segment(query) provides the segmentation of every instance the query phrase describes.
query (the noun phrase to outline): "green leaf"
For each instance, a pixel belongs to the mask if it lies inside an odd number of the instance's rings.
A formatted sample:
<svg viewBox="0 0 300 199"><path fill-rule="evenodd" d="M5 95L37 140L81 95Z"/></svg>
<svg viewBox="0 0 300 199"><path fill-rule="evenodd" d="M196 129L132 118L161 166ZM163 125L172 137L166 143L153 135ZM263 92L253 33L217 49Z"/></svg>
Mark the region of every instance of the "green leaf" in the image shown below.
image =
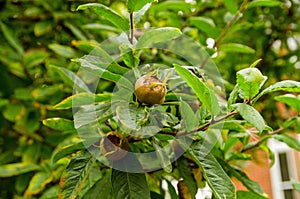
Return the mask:
<svg viewBox="0 0 300 199"><path fill-rule="evenodd" d="M196 194L198 190L197 183L195 179L191 169L187 160L183 157L182 157L177 160L177 167L179 171L180 176L182 177L184 182L188 188L190 193L193 199L194 197L195 199Z"/></svg>
<svg viewBox="0 0 300 199"><path fill-rule="evenodd" d="M236 198L235 193L235 187L232 182L228 175L225 172L218 162L213 156L202 144L198 142L199 143L193 143L189 149L188 150L189 154L191 155L193 159L196 163L203 171L204 176L216 199L228 199L226 198L234 199Z"/></svg>
<svg viewBox="0 0 300 199"><path fill-rule="evenodd" d="M99 68L99 70L108 71L112 73L124 75L122 74L129 72L129 69L125 67L121 66L115 62L113 58L104 50L97 46L96 45L93 49L92 54L86 55L79 59L78 59L74 61L78 61L82 66L86 67L95 68ZM97 55L92 55L95 54Z"/></svg>
<svg viewBox="0 0 300 199"><path fill-rule="evenodd" d="M111 64L106 63L100 64L103 65L102 67L95 63L91 62L88 61L90 60L83 59L79 59L76 61L79 61L81 65L81 69L83 69L87 71L93 73L91 74L97 75L102 78L109 81L118 82L121 78L125 79L124 76L118 74L114 72L110 72L111 69L109 65ZM119 73L125 70L122 68L117 67L114 69L119 70ZM116 65L112 65L113 68Z"/></svg>
<svg viewBox="0 0 300 199"><path fill-rule="evenodd" d="M236 84L234 88L231 92L229 96L227 106L229 110L230 108L230 106L235 103L236 103L236 101L238 97L239 89L238 84Z"/></svg>
<svg viewBox="0 0 300 199"><path fill-rule="evenodd" d="M257 95L260 89L264 84L267 79L267 77L262 75L260 71L256 68L245 68L247 69L243 69L237 72L237 83L239 87L239 93L241 97L242 98L246 100L250 100Z"/></svg>
<svg viewBox="0 0 300 199"><path fill-rule="evenodd" d="M112 112L111 105L110 103L101 103L101 104L93 106L90 105L83 108L74 114L74 124L76 129L77 129L83 126L95 123L96 122L100 122L105 120L112 116Z"/></svg>
<svg viewBox="0 0 300 199"><path fill-rule="evenodd" d="M222 44L219 46L219 50L221 51L228 52L237 53L250 54L254 54L255 52L255 50L248 46L242 44L236 43L225 43L227 44Z"/></svg>
<svg viewBox="0 0 300 199"><path fill-rule="evenodd" d="M75 94L65 99L54 106L53 108L58 109L69 109L75 107L80 107L84 105L87 105L96 103L103 102L111 100L111 96L113 96L109 93L101 94L83 93L77 93L79 94Z"/></svg>
<svg viewBox="0 0 300 199"><path fill-rule="evenodd" d="M86 199L114 199L111 183L110 174L110 172L104 172L104 170L102 173L103 177L85 194L83 198Z"/></svg>
<svg viewBox="0 0 300 199"><path fill-rule="evenodd" d="M146 178L144 173L129 173L113 169L112 172L111 180L115 196L115 199L123 199L127 198L134 199L150 199L150 194L147 183Z"/></svg>
<svg viewBox="0 0 300 199"><path fill-rule="evenodd" d="M300 95L296 96L291 94L284 94L286 95L277 96L276 95L275 100L283 102L288 105L295 110L295 111L300 112Z"/></svg>
<svg viewBox="0 0 300 199"><path fill-rule="evenodd" d="M26 196L30 196L35 195L42 192L45 188L47 184L48 184L53 181L53 177L51 173L52 172L46 172L42 171L35 174L31 179L28 187L25 193Z"/></svg>
<svg viewBox="0 0 300 199"><path fill-rule="evenodd" d="M251 2L246 6L249 8L258 7L260 6L273 7L281 5L282 2L275 0L255 0Z"/></svg>
<svg viewBox="0 0 300 199"><path fill-rule="evenodd" d="M24 51L23 47L17 37L15 36L14 31L13 31L6 26L5 24L0 21L0 23L1 29L4 35L4 36L10 45L21 55L23 55Z"/></svg>
<svg viewBox="0 0 300 199"><path fill-rule="evenodd" d="M121 51L121 54L123 61L126 65L127 66L131 68L134 68L138 66L140 60L139 60L137 51L136 51L130 47L126 45L127 46L123 45L122 45L119 47Z"/></svg>
<svg viewBox="0 0 300 199"><path fill-rule="evenodd" d="M182 11L184 13L190 13L191 11L191 4L184 1L170 0L168 1L163 1L156 5L158 6L153 7L154 11L158 13L158 12L162 12L169 11L167 12L173 11L175 13L179 12L177 11Z"/></svg>
<svg viewBox="0 0 300 199"><path fill-rule="evenodd" d="M226 166L226 167L229 171L227 172L231 173L232 177L234 177L240 181L248 190L260 196L262 196L265 194L260 185L260 184L250 179L244 171L238 168L232 166L226 162L224 161L222 165Z"/></svg>
<svg viewBox="0 0 300 199"><path fill-rule="evenodd" d="M147 3L149 4L145 4L141 9L136 12L133 13L133 15L134 19L133 19L135 24L139 23L143 16L145 16L145 14L149 9L151 7L151 3Z"/></svg>
<svg viewBox="0 0 300 199"><path fill-rule="evenodd" d="M290 147L298 151L300 151L300 143L298 139L296 138L294 138L285 134L276 134L272 136L274 138L279 141L283 142L289 146Z"/></svg>
<svg viewBox="0 0 300 199"><path fill-rule="evenodd" d="M85 185L85 183L90 183L89 178L93 176L97 175L101 177L101 172L100 174L99 168L95 167L95 162L96 160L89 152L85 151L81 153L80 153L73 157L62 176L60 180L59 195L61 199L63 199L76 198L82 190L82 189Z"/></svg>
<svg viewBox="0 0 300 199"><path fill-rule="evenodd" d="M220 111L220 108L215 94L207 87L203 81L202 81L191 72L187 69L178 65L174 64L174 66L177 72L187 83L192 89L196 95L203 104L213 115L217 115Z"/></svg>
<svg viewBox="0 0 300 199"><path fill-rule="evenodd" d="M258 131L261 132L263 131L266 125L264 119L257 110L253 108L253 107L243 103L239 103L232 105L240 114L243 118L244 119L256 128L257 128Z"/></svg>
<svg viewBox="0 0 300 199"><path fill-rule="evenodd" d="M53 30L53 28L54 22L51 20L42 20L44 21L37 22L34 26L34 32L35 36L39 37L40 36L45 34L48 33Z"/></svg>
<svg viewBox="0 0 300 199"><path fill-rule="evenodd" d="M58 150L55 150L52 155L51 160L52 163L54 163L60 159L70 155L76 152L85 148L85 147L82 142L79 142L77 143L65 146Z"/></svg>
<svg viewBox="0 0 300 199"><path fill-rule="evenodd" d="M32 49L34 50L30 50L25 53L23 60L26 67L27 68L31 68L40 64L43 63L48 56L48 53L45 51L41 49Z"/></svg>
<svg viewBox="0 0 300 199"><path fill-rule="evenodd" d="M146 32L140 37L135 46L136 49L140 49L149 47L153 44L169 41L178 37L182 34L180 30L176 28L170 27L166 27L162 28L159 28L150 30Z"/></svg>
<svg viewBox="0 0 300 199"><path fill-rule="evenodd" d="M65 68L52 65L50 65L50 68L59 74L64 82L73 87L75 87L81 91L86 92L90 92L89 88L87 86L84 81L73 72Z"/></svg>
<svg viewBox="0 0 300 199"><path fill-rule="evenodd" d="M68 22L66 22L63 24L71 30L71 31L79 40L86 41L88 40L86 37L79 28L72 24Z"/></svg>
<svg viewBox="0 0 300 199"><path fill-rule="evenodd" d="M50 187L50 188L43 192L43 195L38 199L57 199L58 193L58 185L57 185Z"/></svg>
<svg viewBox="0 0 300 199"><path fill-rule="evenodd" d="M257 64L261 62L262 60L263 59L259 59L255 61L249 66L249 68L253 68L257 66Z"/></svg>
<svg viewBox="0 0 300 199"><path fill-rule="evenodd" d="M133 131L131 130L136 131L140 130L143 121L147 120L148 117L145 111L142 107L137 107L133 105L128 105L130 106L118 106L116 109L116 116L118 120L122 126L121 127L125 129L123 130Z"/></svg>
<svg viewBox="0 0 300 199"><path fill-rule="evenodd" d="M51 128L55 130L66 131L71 130L75 130L74 126L74 122L70 120L64 118L60 118L56 117L58 118L51 118L45 119L42 121L44 125Z"/></svg>
<svg viewBox="0 0 300 199"><path fill-rule="evenodd" d="M154 1L152 0L128 0L127 3L128 11L130 12L134 12L138 11L144 7L147 3L150 3Z"/></svg>
<svg viewBox="0 0 300 199"><path fill-rule="evenodd" d="M66 46L54 43L55 44L50 44L47 46L57 54L66 58L71 58L76 57L76 53L75 50L68 46Z"/></svg>
<svg viewBox="0 0 300 199"><path fill-rule="evenodd" d="M184 127L185 127L185 130L190 131L196 128L197 123L197 119L196 115L188 103L184 101L180 101L180 111Z"/></svg>
<svg viewBox="0 0 300 199"><path fill-rule="evenodd" d="M296 191L300 193L300 182L297 182L293 180L291 182L293 187Z"/></svg>
<svg viewBox="0 0 300 199"><path fill-rule="evenodd" d="M267 197L261 196L256 194L252 192L242 191L237 191L237 199L267 199Z"/></svg>
<svg viewBox="0 0 300 199"><path fill-rule="evenodd" d="M238 3L240 3L236 0L224 0L224 3L227 10L232 14L236 14L237 10L238 12L239 7Z"/></svg>
<svg viewBox="0 0 300 199"><path fill-rule="evenodd" d="M257 101L262 95L272 92L279 91L297 92L300 92L300 82L295 81L291 80L285 80L276 83L270 86L265 89L258 95L253 99L253 102Z"/></svg>
<svg viewBox="0 0 300 199"><path fill-rule="evenodd" d="M171 183L171 181L170 183L167 179L166 181L168 185L168 189L171 199L179 199L179 196L178 196L174 187Z"/></svg>
<svg viewBox="0 0 300 199"><path fill-rule="evenodd" d="M193 17L189 18L189 24L196 27L200 30L205 33L209 36L213 38L217 38L218 34L219 36L219 31L218 31L214 22L211 18L203 17Z"/></svg>
<svg viewBox="0 0 300 199"><path fill-rule="evenodd" d="M297 123L297 119L298 120L300 119L297 117L292 117L282 123L281 124L282 127L286 129L287 128L291 126L292 126L292 125Z"/></svg>
<svg viewBox="0 0 300 199"><path fill-rule="evenodd" d="M116 12L108 7L104 5L96 3L87 3L89 4L80 5L77 9L77 10L94 9L95 11L99 16L103 17L112 23L112 24L121 29L124 31L128 31L129 29L129 22L121 16Z"/></svg>
<svg viewBox="0 0 300 199"><path fill-rule="evenodd" d="M160 140L155 137L153 137L152 140L152 144L155 150L156 155L159 161L160 162L163 169L166 173L171 173L172 171L172 164L167 154L167 153L161 143Z"/></svg>
<svg viewBox="0 0 300 199"><path fill-rule="evenodd" d="M7 177L16 176L25 173L33 171L36 171L41 169L42 168L38 165L30 163L13 163L11 164L1 165L0 168L0 177Z"/></svg>

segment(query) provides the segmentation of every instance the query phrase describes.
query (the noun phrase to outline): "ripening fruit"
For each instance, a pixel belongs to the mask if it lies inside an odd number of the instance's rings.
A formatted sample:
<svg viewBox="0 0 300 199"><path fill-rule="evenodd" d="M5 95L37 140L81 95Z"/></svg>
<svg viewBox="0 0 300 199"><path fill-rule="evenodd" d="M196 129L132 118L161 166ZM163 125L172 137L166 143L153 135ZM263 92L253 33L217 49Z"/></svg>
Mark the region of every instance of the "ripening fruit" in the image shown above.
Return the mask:
<svg viewBox="0 0 300 199"><path fill-rule="evenodd" d="M100 150L103 155L109 160L111 161L115 161L123 159L127 154L129 148L128 141L122 134L114 132L109 132L106 136L101 139L100 144Z"/></svg>
<svg viewBox="0 0 300 199"><path fill-rule="evenodd" d="M135 93L137 98L139 102L151 105L157 104L161 104L164 102L167 90L164 82L154 75L146 75L141 77L136 81L135 86Z"/></svg>

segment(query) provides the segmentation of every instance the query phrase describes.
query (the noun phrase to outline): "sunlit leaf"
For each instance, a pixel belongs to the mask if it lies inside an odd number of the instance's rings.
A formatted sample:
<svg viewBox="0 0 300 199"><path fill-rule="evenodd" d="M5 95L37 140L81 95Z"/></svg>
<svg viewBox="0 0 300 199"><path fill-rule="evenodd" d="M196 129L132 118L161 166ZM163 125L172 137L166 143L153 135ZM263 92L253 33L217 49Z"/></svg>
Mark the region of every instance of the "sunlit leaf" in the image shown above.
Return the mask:
<svg viewBox="0 0 300 199"><path fill-rule="evenodd" d="M104 5L96 3L87 3L89 4L80 5L77 9L77 10L94 9L96 13L102 17L103 17L109 21L117 27L125 31L129 30L129 22L121 16L116 12L110 8Z"/></svg>
<svg viewBox="0 0 300 199"><path fill-rule="evenodd" d="M174 65L175 68L178 73L187 83L193 90L196 95L203 104L213 115L217 115L218 114L220 110L216 96L205 84L205 83L193 74L187 69L178 65Z"/></svg>
<svg viewBox="0 0 300 199"><path fill-rule="evenodd" d="M152 0L128 0L127 3L128 11L130 12L134 12L138 11L144 7L147 3L150 3L154 1Z"/></svg>
<svg viewBox="0 0 300 199"><path fill-rule="evenodd" d="M46 185L52 182L53 178L52 174L50 172L46 172L42 171L37 173L32 177L28 187L25 193L25 196L30 196L35 195L41 192L45 189Z"/></svg>
<svg viewBox="0 0 300 199"><path fill-rule="evenodd" d="M67 58L71 58L76 57L76 51L73 49L71 47L58 44L54 43L55 44L49 44L48 48L49 47L52 50L59 55Z"/></svg>
<svg viewBox="0 0 300 199"><path fill-rule="evenodd" d="M300 151L300 143L298 139L287 135L285 134L276 134L272 136L274 138L279 141L283 142L289 146L290 147L298 151Z"/></svg>
<svg viewBox="0 0 300 199"><path fill-rule="evenodd" d="M250 100L254 98L259 92L259 91L264 84L267 79L267 77L262 75L260 71L256 68L246 68L237 72L237 84L240 90L239 91L240 97L246 100Z"/></svg>
<svg viewBox="0 0 300 199"><path fill-rule="evenodd" d="M288 105L295 110L295 111L300 112L300 95L296 96L291 94L284 94L286 95L277 96L276 95L275 100L283 102Z"/></svg>
<svg viewBox="0 0 300 199"><path fill-rule="evenodd" d="M96 103L101 102L108 101L110 100L112 95L108 93L106 94L101 94L83 93L78 93L66 98L65 99L54 106L55 109L69 109L75 107L79 107L83 105L87 105Z"/></svg>
<svg viewBox="0 0 300 199"><path fill-rule="evenodd" d="M238 3L240 3L236 0L224 0L224 3L227 10L232 14L236 14L237 10L238 12L239 7Z"/></svg>
<svg viewBox="0 0 300 199"><path fill-rule="evenodd" d="M169 41L178 37L181 35L181 31L179 29L170 27L165 27L163 28L159 28L150 30L144 33L139 39L135 46L137 48L135 49L140 49L149 47L153 44Z"/></svg>
<svg viewBox="0 0 300 199"><path fill-rule="evenodd" d="M255 0L251 2L246 6L249 8L262 6L269 7L273 7L281 5L282 2L275 0Z"/></svg>
<svg viewBox="0 0 300 199"><path fill-rule="evenodd" d="M256 194L252 192L242 191L237 191L237 199L255 199L253 198L258 199L267 199L267 197L261 196Z"/></svg>
<svg viewBox="0 0 300 199"><path fill-rule="evenodd" d="M262 95L272 92L279 91L297 92L300 92L300 82L295 81L291 80L285 80L276 83L270 86L265 89L258 95L253 100L254 102L258 100Z"/></svg>
<svg viewBox="0 0 300 199"><path fill-rule="evenodd" d="M293 180L291 182L293 187L296 191L300 193L300 182L297 182Z"/></svg>
<svg viewBox="0 0 300 199"><path fill-rule="evenodd" d="M51 118L45 119L42 121L44 125L56 130L65 131L71 130L75 130L73 121L72 121L68 119L62 118L58 118L59 117L55 118Z"/></svg>
<svg viewBox="0 0 300 199"><path fill-rule="evenodd" d="M219 46L219 50L222 51L227 52L238 53L251 54L255 53L255 50L248 46L242 44L236 43L225 43L227 44L222 44Z"/></svg>
<svg viewBox="0 0 300 199"><path fill-rule="evenodd" d="M35 164L29 163L11 163L13 164L0 165L0 177L9 177L18 175L29 172L34 171L40 170L41 168L40 166Z"/></svg>

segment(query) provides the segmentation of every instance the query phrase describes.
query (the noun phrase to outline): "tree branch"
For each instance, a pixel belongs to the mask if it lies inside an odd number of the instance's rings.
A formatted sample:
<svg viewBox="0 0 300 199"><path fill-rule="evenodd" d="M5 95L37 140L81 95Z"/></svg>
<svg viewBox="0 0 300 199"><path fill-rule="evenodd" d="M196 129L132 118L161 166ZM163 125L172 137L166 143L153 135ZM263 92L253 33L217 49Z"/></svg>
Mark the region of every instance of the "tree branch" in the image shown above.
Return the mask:
<svg viewBox="0 0 300 199"><path fill-rule="evenodd" d="M237 13L231 20L231 21L228 22L224 28L221 33L216 40L214 46L214 48L217 48L218 47L220 43L226 35L230 27L239 19L241 15L246 9L247 3L248 5L249 0L244 0L239 9Z"/></svg>
<svg viewBox="0 0 300 199"><path fill-rule="evenodd" d="M257 143L253 142L251 143L255 143L255 144L248 146L250 147L245 147L240 150L241 153L251 150L258 147L264 142L267 140L263 138L266 138L267 136L271 136L273 135L282 133L283 129L284 130L286 129L281 127L274 131L269 133L261 138L262 139L256 142Z"/></svg>

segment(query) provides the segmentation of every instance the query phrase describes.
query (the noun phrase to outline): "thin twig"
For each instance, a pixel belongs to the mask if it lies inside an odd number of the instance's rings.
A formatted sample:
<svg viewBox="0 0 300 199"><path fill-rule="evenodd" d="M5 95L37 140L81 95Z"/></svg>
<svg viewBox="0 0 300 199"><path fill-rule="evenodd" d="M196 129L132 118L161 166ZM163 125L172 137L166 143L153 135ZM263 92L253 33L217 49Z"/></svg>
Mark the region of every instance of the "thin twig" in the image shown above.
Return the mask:
<svg viewBox="0 0 300 199"><path fill-rule="evenodd" d="M229 29L240 17L243 12L244 12L249 1L250 0L244 0L239 9L237 13L231 20L231 21L228 22L224 28L221 33L216 40L214 46L214 48L217 48L218 47L220 43L226 35Z"/></svg>
<svg viewBox="0 0 300 199"><path fill-rule="evenodd" d="M283 127L279 128L269 133L263 137L260 139L262 140L260 140L254 144L248 147L245 147L240 150L241 153L251 150L258 147L264 142L267 140L263 138L265 138L265 137L274 135L279 134L284 130L285 130L285 128L281 128Z"/></svg>
<svg viewBox="0 0 300 199"><path fill-rule="evenodd" d="M174 135L187 134L192 134L199 131L203 131L207 129L211 124L214 124L222 121L228 118L237 114L238 114L238 111L233 111L229 113L228 113L224 116L221 117L217 119L211 120L211 121L206 123L201 126L194 129L188 132L184 131L172 132L160 131L159 134L165 134L172 135L176 136Z"/></svg>
<svg viewBox="0 0 300 199"><path fill-rule="evenodd" d="M134 25L133 16L133 12L130 12L130 33L129 40L132 45L133 43L133 39L134 35L133 37L134 31Z"/></svg>

